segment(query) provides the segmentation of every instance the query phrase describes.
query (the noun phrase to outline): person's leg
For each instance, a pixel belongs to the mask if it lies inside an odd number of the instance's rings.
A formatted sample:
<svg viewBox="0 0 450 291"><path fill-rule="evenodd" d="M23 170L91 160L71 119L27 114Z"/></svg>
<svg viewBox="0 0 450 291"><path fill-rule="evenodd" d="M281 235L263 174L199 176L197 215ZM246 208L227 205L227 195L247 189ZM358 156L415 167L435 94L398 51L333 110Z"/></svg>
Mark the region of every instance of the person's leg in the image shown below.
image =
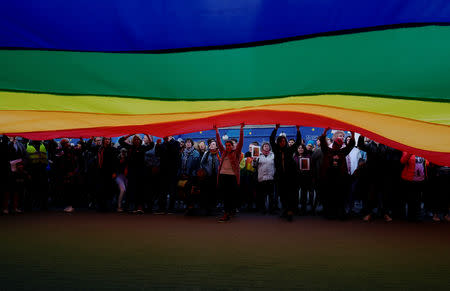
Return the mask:
<svg viewBox="0 0 450 291"><path fill-rule="evenodd" d="M124 175L119 175L116 179L117 184L119 188L119 194L117 204L117 210L118 212L122 212L123 211L122 204L124 197L126 189L125 183L125 179L126 179Z"/></svg>

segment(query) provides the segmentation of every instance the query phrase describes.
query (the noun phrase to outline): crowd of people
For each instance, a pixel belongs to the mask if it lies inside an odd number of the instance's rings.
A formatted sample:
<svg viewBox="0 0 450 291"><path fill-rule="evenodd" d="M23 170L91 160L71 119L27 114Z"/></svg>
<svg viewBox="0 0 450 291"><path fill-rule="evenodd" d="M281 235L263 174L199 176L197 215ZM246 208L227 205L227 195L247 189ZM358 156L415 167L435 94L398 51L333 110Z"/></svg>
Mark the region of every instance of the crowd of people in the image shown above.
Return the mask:
<svg viewBox="0 0 450 291"><path fill-rule="evenodd" d="M268 141L261 144L252 142L247 153L242 152L244 136L241 123L239 139L222 140L218 130L215 126L216 138L195 142L191 139L177 140L170 136L155 142L151 135L132 135L121 137L115 146L108 137L93 137L87 140L80 139L76 145L70 144L69 139L39 141L2 135L0 146L0 167L2 215L61 207L68 213L73 213L76 208L92 208L102 212L116 211L120 212L165 214L183 211L187 215L218 215L218 222L230 221L239 211L259 212L263 214L279 216L291 222L295 216L320 215L330 219L345 219L359 217L365 221L370 221L378 217L388 222L404 219L415 221L423 220L429 213L432 221L450 221L450 168L430 163L423 158L407 152L403 152L361 136L355 141L354 133L347 137L344 131L335 131L331 137L327 137L328 127L316 141L303 141L298 125L296 139L287 139L285 135L278 135L279 124L275 127Z"/></svg>

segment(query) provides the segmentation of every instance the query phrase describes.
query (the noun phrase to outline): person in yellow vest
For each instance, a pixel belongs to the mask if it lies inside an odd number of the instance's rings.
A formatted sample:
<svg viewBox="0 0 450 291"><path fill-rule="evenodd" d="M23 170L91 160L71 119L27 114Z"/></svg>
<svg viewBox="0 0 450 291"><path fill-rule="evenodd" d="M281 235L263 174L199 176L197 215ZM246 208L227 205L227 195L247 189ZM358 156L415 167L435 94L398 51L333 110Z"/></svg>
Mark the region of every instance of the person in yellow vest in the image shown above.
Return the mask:
<svg viewBox="0 0 450 291"><path fill-rule="evenodd" d="M29 141L26 148L26 166L29 173L31 177L31 183L28 195L25 200L25 206L28 210L32 210L33 206L37 206L42 210L46 210L48 206L48 178L47 173L48 157L48 153L46 148L42 141Z"/></svg>

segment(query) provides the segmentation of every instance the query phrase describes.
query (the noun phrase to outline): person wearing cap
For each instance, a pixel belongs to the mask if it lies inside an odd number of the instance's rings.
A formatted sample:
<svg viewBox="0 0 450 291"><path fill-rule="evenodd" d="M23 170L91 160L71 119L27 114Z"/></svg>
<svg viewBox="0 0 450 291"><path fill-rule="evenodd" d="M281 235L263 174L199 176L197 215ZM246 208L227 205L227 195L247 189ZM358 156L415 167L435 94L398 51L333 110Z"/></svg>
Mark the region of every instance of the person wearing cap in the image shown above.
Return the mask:
<svg viewBox="0 0 450 291"><path fill-rule="evenodd" d="M349 177L346 160L346 157L355 145L354 132L352 132L351 139L348 146L343 147L344 141L340 133L335 134L333 137L333 142L330 148L327 144L326 135L330 128L326 128L320 138L320 144L323 155L323 161L321 167L321 178L323 185L322 201L324 208L324 214L330 218L345 218L345 200L348 189L348 185Z"/></svg>

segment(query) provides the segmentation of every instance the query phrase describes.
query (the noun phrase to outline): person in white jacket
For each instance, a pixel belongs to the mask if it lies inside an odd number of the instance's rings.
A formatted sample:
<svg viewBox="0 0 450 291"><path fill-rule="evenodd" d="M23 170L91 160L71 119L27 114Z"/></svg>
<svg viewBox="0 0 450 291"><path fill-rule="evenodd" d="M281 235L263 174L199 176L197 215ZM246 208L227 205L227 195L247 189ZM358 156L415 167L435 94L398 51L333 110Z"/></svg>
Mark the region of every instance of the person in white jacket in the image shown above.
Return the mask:
<svg viewBox="0 0 450 291"><path fill-rule="evenodd" d="M277 207L277 200L274 194L274 179L275 171L274 158L274 154L271 150L270 144L266 142L262 144L261 151L260 155L253 158L253 166L256 168L258 176L257 195L257 208L265 215L268 211L270 214L274 214ZM266 209L266 203L267 196L269 199L269 207L270 208Z"/></svg>

